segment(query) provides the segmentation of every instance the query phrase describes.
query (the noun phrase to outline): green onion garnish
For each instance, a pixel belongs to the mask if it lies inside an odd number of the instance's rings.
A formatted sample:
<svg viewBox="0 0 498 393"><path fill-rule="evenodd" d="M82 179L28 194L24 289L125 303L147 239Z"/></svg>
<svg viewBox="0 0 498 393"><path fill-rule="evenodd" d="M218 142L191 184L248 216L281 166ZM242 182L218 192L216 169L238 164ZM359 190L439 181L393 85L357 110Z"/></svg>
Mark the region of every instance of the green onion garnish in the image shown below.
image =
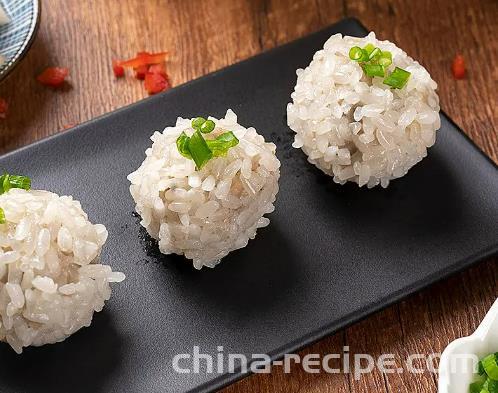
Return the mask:
<svg viewBox="0 0 498 393"><path fill-rule="evenodd" d="M10 175L9 178L9 182L12 188L20 188L25 190L29 190L31 187L31 179L25 176L14 175Z"/></svg>
<svg viewBox="0 0 498 393"><path fill-rule="evenodd" d="M378 76L380 77L384 77L385 75L384 67L382 65L374 64L363 64L362 67L366 75L370 77Z"/></svg>
<svg viewBox="0 0 498 393"><path fill-rule="evenodd" d="M498 393L498 381L496 381L490 378L483 382L477 382L473 388L471 383L469 391L470 390L472 393L472 389L476 389L473 391L480 393ZM478 392L477 388L481 385L481 388Z"/></svg>
<svg viewBox="0 0 498 393"><path fill-rule="evenodd" d="M369 60L371 60L376 59L381 56L382 52L380 49L381 48L375 47L369 54Z"/></svg>
<svg viewBox="0 0 498 393"><path fill-rule="evenodd" d="M196 130L190 139L188 146L191 156L195 163L198 170L199 170L214 156L207 144L204 138L199 130Z"/></svg>
<svg viewBox="0 0 498 393"><path fill-rule="evenodd" d="M392 56L391 52L387 51L382 51L382 52L378 60L377 59L378 64L382 65L385 67L387 67L392 64Z"/></svg>
<svg viewBox="0 0 498 393"><path fill-rule="evenodd" d="M487 388L489 392L490 393L498 393L498 381L494 380L493 380L490 378L488 378L487 383Z"/></svg>
<svg viewBox="0 0 498 393"><path fill-rule="evenodd" d="M367 53L368 55L369 58L370 56L370 55L374 50L376 48L373 44L369 43L363 48Z"/></svg>
<svg viewBox="0 0 498 393"><path fill-rule="evenodd" d="M482 360L478 362L478 372L480 376L482 376L486 374L486 373L483 366L482 361Z"/></svg>
<svg viewBox="0 0 498 393"><path fill-rule="evenodd" d="M206 121L206 119L202 117L198 117L194 119L193 119L191 123L193 129L195 130L199 130L201 127Z"/></svg>
<svg viewBox="0 0 498 393"><path fill-rule="evenodd" d="M9 181L9 174L6 173L1 176L0 177L0 194L7 192L12 188Z"/></svg>
<svg viewBox="0 0 498 393"><path fill-rule="evenodd" d="M10 175L5 173L0 176L0 194L7 192L12 188L18 188L28 190L31 188L31 181L29 177L16 175Z"/></svg>
<svg viewBox="0 0 498 393"><path fill-rule="evenodd" d="M214 121L210 120L206 120L205 118L201 117L196 117L198 118L193 119L191 123L193 129L199 131L203 133L209 133L211 132L215 129L215 125Z"/></svg>
<svg viewBox="0 0 498 393"><path fill-rule="evenodd" d="M469 393L498 393L498 351L497 353L491 354L487 356L480 361L478 365L478 374L484 378L483 380L474 382L469 385Z"/></svg>
<svg viewBox="0 0 498 393"><path fill-rule="evenodd" d="M349 52L349 56L351 60L358 61L362 58L363 54L361 47L355 46L351 48Z"/></svg>
<svg viewBox="0 0 498 393"><path fill-rule="evenodd" d="M201 117L197 117L191 121L192 127L195 131L190 138L184 131L180 134L176 141L176 145L178 150L181 155L195 162L198 171L213 157L225 156L228 150L232 147L236 146L239 142L235 135L230 131L226 132L211 140L205 140L202 134L207 134L213 131L216 126L214 121L205 119Z"/></svg>
<svg viewBox="0 0 498 393"><path fill-rule="evenodd" d="M214 121L210 120L207 120L201 125L200 130L203 133L208 133L212 132L215 128L215 124Z"/></svg>
<svg viewBox="0 0 498 393"><path fill-rule="evenodd" d="M240 142L233 133L234 132L230 131L220 135L216 139L212 140L205 140L208 146L212 152L214 157L225 156L228 150L232 147L236 146Z"/></svg>
<svg viewBox="0 0 498 393"><path fill-rule="evenodd" d="M369 52L367 50L363 49L362 50L362 56L360 60L358 61L362 62L366 62L369 61Z"/></svg>
<svg viewBox="0 0 498 393"><path fill-rule="evenodd" d="M192 159L189 148L189 143L190 139L185 132L182 132L178 138L177 139L176 143L178 150L182 156L186 157L187 158Z"/></svg>
<svg viewBox="0 0 498 393"><path fill-rule="evenodd" d="M390 86L394 88L400 89L404 87L406 84L411 74L411 73L402 69L398 67L396 67L394 71L384 79L383 83Z"/></svg>
<svg viewBox="0 0 498 393"><path fill-rule="evenodd" d="M15 175L10 175L6 173L0 176L0 194L7 192L13 188L17 188L27 190L31 189L31 179L25 176ZM4 224L6 222L4 210L0 207L0 224Z"/></svg>
<svg viewBox="0 0 498 393"><path fill-rule="evenodd" d="M469 392L472 393L481 393L481 391L484 385L485 381L479 381L471 384L470 384L469 388Z"/></svg>
<svg viewBox="0 0 498 393"><path fill-rule="evenodd" d="M366 75L370 77L385 77L385 69L392 64L392 53L388 51L383 51L369 42L364 48L362 48L355 46L350 49L349 54L350 59L361 63L362 68ZM393 88L401 89L405 86L411 74L411 73L400 68L396 67L394 71L384 79L383 83Z"/></svg>
<svg viewBox="0 0 498 393"><path fill-rule="evenodd" d="M482 359L482 365L487 376L492 379L496 381L498 381L498 353L494 353L496 354L491 354Z"/></svg>

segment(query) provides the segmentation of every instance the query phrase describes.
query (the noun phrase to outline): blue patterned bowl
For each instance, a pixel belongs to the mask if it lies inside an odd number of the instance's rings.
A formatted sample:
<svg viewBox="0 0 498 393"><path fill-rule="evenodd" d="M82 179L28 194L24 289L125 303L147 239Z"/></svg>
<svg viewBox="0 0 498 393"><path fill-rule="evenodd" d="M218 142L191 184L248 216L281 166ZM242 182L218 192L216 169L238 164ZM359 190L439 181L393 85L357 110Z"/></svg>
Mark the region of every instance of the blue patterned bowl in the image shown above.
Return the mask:
<svg viewBox="0 0 498 393"><path fill-rule="evenodd" d="M0 27L0 54L4 57L5 61L0 67L0 80L4 79L7 75L23 57L25 55L32 43L36 34L40 19L40 0L0 0L0 4L10 19L9 23Z"/></svg>

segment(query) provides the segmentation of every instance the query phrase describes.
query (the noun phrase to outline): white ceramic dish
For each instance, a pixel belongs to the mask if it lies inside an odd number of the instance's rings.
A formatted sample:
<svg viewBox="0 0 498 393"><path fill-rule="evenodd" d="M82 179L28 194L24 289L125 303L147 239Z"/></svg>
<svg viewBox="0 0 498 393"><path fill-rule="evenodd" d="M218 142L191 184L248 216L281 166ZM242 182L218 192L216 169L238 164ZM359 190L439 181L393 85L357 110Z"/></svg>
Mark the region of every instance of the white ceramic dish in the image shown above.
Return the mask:
<svg viewBox="0 0 498 393"><path fill-rule="evenodd" d="M439 368L439 376L438 393L469 393L469 385L477 379L475 369L476 363L472 356L473 355L480 359L491 353L498 352L498 299L497 299L476 331L471 336L458 339L449 344L441 356Z"/></svg>

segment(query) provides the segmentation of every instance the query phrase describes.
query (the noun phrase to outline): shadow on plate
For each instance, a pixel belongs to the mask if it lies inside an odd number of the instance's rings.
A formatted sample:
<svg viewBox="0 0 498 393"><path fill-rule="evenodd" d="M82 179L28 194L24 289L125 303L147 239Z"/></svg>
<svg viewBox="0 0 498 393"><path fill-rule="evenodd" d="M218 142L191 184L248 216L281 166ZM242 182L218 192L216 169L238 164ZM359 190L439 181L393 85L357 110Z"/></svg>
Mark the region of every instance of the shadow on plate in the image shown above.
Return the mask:
<svg viewBox="0 0 498 393"><path fill-rule="evenodd" d="M342 186L333 182L331 178L309 163L314 181L310 183L309 197L320 205L330 207L321 210L321 214L328 215L331 222L339 221L348 223L353 231L370 232L381 231L392 234L395 238L432 237L462 224L467 204L465 192L455 173L451 171L441 154L435 149L429 151L429 156L415 166L402 178L393 180L387 189L376 187L372 189L360 188L352 182Z"/></svg>
<svg viewBox="0 0 498 393"><path fill-rule="evenodd" d="M164 268L163 273L169 275L168 280L175 282L175 290L179 290L183 296L193 299L198 297L213 307L241 318L247 317L248 310L257 315L279 307L284 307L287 302L290 309L293 303L289 300L298 286L305 286L305 281L298 273L301 269L295 264L307 262L299 258L299 250L293 250L291 241L285 238L276 223L272 222L269 227L259 229L256 238L250 241L247 247L232 252L226 257L213 269L205 267L199 271L194 269L190 260L178 255L164 255L159 251L157 242L148 235L144 228L140 226L140 242L147 256L149 262L160 263ZM240 304L247 304L247 308L241 309ZM271 257L265 258L265 249ZM268 215L271 220L273 215Z"/></svg>
<svg viewBox="0 0 498 393"><path fill-rule="evenodd" d="M18 355L6 344L2 343L0 349L0 376L2 392L44 393L61 392L91 392L96 393L105 392L106 381L120 366L123 356L122 350L123 346L122 339L116 332L110 315L104 312L94 314L94 320L91 327L82 329L61 343L36 347L25 348L23 354Z"/></svg>

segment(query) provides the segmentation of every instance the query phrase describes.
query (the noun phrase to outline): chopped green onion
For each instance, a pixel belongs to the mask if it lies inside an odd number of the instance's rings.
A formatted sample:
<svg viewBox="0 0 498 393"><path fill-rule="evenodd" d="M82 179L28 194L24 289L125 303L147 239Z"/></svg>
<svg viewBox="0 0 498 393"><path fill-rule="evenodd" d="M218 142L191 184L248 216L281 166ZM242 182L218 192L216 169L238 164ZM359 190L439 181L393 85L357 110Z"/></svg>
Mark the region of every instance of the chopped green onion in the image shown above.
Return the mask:
<svg viewBox="0 0 498 393"><path fill-rule="evenodd" d="M481 391L484 385L485 381L480 381L470 384L469 389L469 393L481 393Z"/></svg>
<svg viewBox="0 0 498 393"><path fill-rule="evenodd" d="M372 64L363 64L362 67L366 75L370 77L378 76L379 77L384 77L385 75L384 67L382 65Z"/></svg>
<svg viewBox="0 0 498 393"><path fill-rule="evenodd" d="M9 177L9 181L11 188L18 188L26 190L29 190L31 187L31 179L25 176L14 175L10 175Z"/></svg>
<svg viewBox="0 0 498 393"><path fill-rule="evenodd" d="M480 382L475 382L469 385L469 393L481 393L481 391L483 387L485 382L483 381L478 381Z"/></svg>
<svg viewBox="0 0 498 393"><path fill-rule="evenodd" d="M482 365L488 377L496 381L498 381L498 362L497 364L498 357L498 353L494 353L496 354L491 354L482 359Z"/></svg>
<svg viewBox="0 0 498 393"><path fill-rule="evenodd" d="M469 385L469 393L498 393L498 353L494 353L487 356L481 360L478 364L478 373L485 378L484 380L475 382Z"/></svg>
<svg viewBox="0 0 498 393"><path fill-rule="evenodd" d="M206 121L207 120L202 117L198 117L194 119L193 119L191 123L193 129L196 130L200 129L201 127Z"/></svg>
<svg viewBox="0 0 498 393"><path fill-rule="evenodd" d="M1 207L0 210L0 224L2 224L6 223L5 214L3 209Z"/></svg>
<svg viewBox="0 0 498 393"><path fill-rule="evenodd" d="M488 389L489 393L498 393L498 381L494 381L490 378L488 378Z"/></svg>
<svg viewBox="0 0 498 393"><path fill-rule="evenodd" d="M370 56L370 55L374 50L376 48L372 43L368 43L363 49L367 52L368 56L369 58Z"/></svg>
<svg viewBox="0 0 498 393"><path fill-rule="evenodd" d="M411 73L402 69L398 67L396 67L394 71L388 76L384 79L383 83L394 88L400 89L404 87L406 84L411 74Z"/></svg>
<svg viewBox="0 0 498 393"><path fill-rule="evenodd" d="M214 121L210 120L207 120L201 125L200 130L203 133L208 133L212 132L215 128L215 124Z"/></svg>
<svg viewBox="0 0 498 393"><path fill-rule="evenodd" d="M383 83L393 88L402 89L406 84L411 74L411 73L398 67L389 75L385 78L386 68L392 64L392 53L389 51L383 51L379 48L374 46L372 43L369 43L362 48L355 46L350 49L349 54L350 59L356 61L360 62L364 72L367 76L372 77L376 76L381 77L385 77Z"/></svg>
<svg viewBox="0 0 498 393"><path fill-rule="evenodd" d="M487 389L489 393L498 393L498 381L488 378L487 382L486 380L487 385Z"/></svg>
<svg viewBox="0 0 498 393"><path fill-rule="evenodd" d="M196 130L190 139L188 146L191 156L195 163L198 170L202 169L202 168L213 156L212 152L208 146L204 138L199 130Z"/></svg>
<svg viewBox="0 0 498 393"><path fill-rule="evenodd" d="M214 157L225 156L228 150L232 147L236 146L240 142L233 133L234 132L230 131L219 135L215 140L206 140L207 145L208 145L212 152Z"/></svg>
<svg viewBox="0 0 498 393"><path fill-rule="evenodd" d="M488 378L483 384L479 393L498 393L498 381L495 381L490 378Z"/></svg>
<svg viewBox="0 0 498 393"><path fill-rule="evenodd" d="M360 62L367 62L369 59L369 52L367 50L363 49L362 50L362 59L361 57Z"/></svg>
<svg viewBox="0 0 498 393"><path fill-rule="evenodd" d="M482 361L481 359L478 363L478 372L480 376L482 376L486 374L486 373L483 366Z"/></svg>
<svg viewBox="0 0 498 393"><path fill-rule="evenodd" d="M178 150L181 155L195 162L198 171L213 157L225 156L228 150L232 147L236 146L239 142L235 135L230 131L223 133L214 139L208 140L204 139L203 133L211 133L215 128L215 122L211 120L206 120L203 118L199 117L191 121L195 131L190 138L184 131L180 134L176 141L176 145Z"/></svg>
<svg viewBox="0 0 498 393"><path fill-rule="evenodd" d="M178 138L177 137L176 143L179 153L183 156L187 158L192 159L189 148L189 143L190 139L185 132L182 132Z"/></svg>
<svg viewBox="0 0 498 393"><path fill-rule="evenodd" d="M376 47L370 52L369 56L369 60L372 60L377 58L381 56L382 52L380 49L381 48Z"/></svg>
<svg viewBox="0 0 498 393"><path fill-rule="evenodd" d="M0 176L0 181L1 193L3 193L7 192L12 188L10 183L9 180L9 174L5 173L4 175Z"/></svg>
<svg viewBox="0 0 498 393"><path fill-rule="evenodd" d="M361 60L363 56L363 52L361 48L357 46L355 46L351 48L349 52L349 56L351 60L357 61Z"/></svg>
<svg viewBox="0 0 498 393"><path fill-rule="evenodd" d="M392 56L391 52L387 51L382 51L382 52L377 62L378 62L378 64L382 65L385 67L387 67L392 64Z"/></svg>
<svg viewBox="0 0 498 393"><path fill-rule="evenodd" d="M5 173L0 176L0 194L7 192L12 188L16 188L28 190L31 188L31 181L29 177L16 175L10 175Z"/></svg>

